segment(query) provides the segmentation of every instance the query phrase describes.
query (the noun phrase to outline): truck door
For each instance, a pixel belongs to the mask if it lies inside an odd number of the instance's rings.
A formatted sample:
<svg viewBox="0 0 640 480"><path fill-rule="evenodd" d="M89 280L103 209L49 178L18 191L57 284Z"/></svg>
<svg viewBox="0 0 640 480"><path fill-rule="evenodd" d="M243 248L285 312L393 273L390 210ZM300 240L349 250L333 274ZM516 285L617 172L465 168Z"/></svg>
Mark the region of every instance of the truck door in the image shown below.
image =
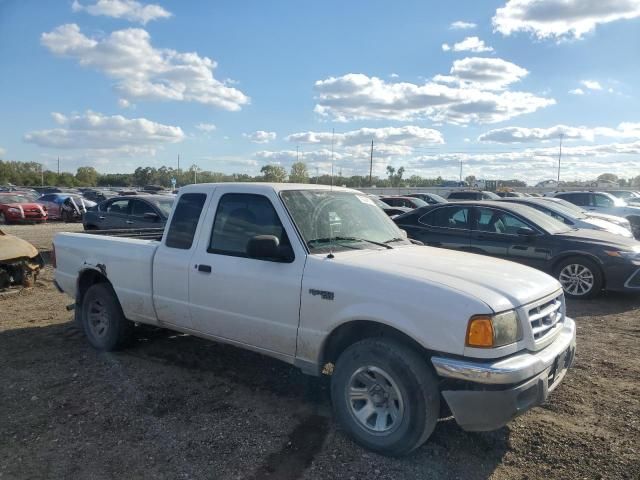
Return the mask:
<svg viewBox="0 0 640 480"><path fill-rule="evenodd" d="M203 193L184 193L178 199L168 224L168 228L154 258L153 275L153 297L157 318L163 324L180 326L186 328L192 328L192 324L189 306L189 274L192 266L191 259L195 251L199 220L206 203L207 195Z"/></svg>
<svg viewBox="0 0 640 480"><path fill-rule="evenodd" d="M205 228L200 235L199 245L191 263L189 297L194 328L206 334L292 357L295 353L299 317L301 282L306 256L282 203L275 192L269 195L250 193L237 193L237 186L233 192L218 186L204 222ZM281 248L290 253L290 258L281 261L251 258L247 254L247 242L256 235L273 235L277 237Z"/></svg>

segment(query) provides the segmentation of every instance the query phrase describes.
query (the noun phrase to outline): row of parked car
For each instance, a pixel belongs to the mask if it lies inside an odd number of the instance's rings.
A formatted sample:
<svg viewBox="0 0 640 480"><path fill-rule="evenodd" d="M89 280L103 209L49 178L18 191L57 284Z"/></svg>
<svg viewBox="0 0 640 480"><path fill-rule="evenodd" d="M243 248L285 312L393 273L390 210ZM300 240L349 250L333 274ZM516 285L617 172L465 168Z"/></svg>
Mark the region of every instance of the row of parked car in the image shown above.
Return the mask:
<svg viewBox="0 0 640 480"><path fill-rule="evenodd" d="M562 285L567 296L578 298L591 298L603 290L640 291L640 242L633 237L639 238L640 204L635 206L610 193L598 192L556 192L548 197L534 197L516 196L503 198L483 195L490 192L454 192L446 199L430 193L417 193L402 197L383 197L379 200L392 208L406 208L407 212L392 216L393 220L413 240L429 246L458 250L506 259L539 269L555 276Z"/></svg>

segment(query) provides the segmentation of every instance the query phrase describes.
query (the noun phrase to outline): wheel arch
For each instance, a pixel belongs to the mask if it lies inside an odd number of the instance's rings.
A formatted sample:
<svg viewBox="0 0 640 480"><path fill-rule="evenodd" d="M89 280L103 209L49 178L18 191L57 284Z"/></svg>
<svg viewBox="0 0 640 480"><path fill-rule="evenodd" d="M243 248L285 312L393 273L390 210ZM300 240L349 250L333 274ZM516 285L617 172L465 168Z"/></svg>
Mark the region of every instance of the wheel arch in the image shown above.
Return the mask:
<svg viewBox="0 0 640 480"><path fill-rule="evenodd" d="M559 264L563 261L569 258L574 257L583 257L595 263L602 277L603 287L606 287L606 276L603 267L603 262L596 256L587 252L579 251L568 251L564 252L553 260L552 265L551 271L554 277Z"/></svg>
<svg viewBox="0 0 640 480"><path fill-rule="evenodd" d="M98 268L86 268L79 273L77 281L76 296L76 305L81 306L84 296L90 287L98 283L106 283L112 287L111 283L104 272Z"/></svg>
<svg viewBox="0 0 640 480"><path fill-rule="evenodd" d="M384 337L394 339L406 345L419 353L424 354L426 358L432 353L409 335L396 328L381 322L369 320L351 320L336 326L325 339L320 350L319 361L319 368L324 369L327 364L334 364L342 352L351 345L361 340L368 338Z"/></svg>

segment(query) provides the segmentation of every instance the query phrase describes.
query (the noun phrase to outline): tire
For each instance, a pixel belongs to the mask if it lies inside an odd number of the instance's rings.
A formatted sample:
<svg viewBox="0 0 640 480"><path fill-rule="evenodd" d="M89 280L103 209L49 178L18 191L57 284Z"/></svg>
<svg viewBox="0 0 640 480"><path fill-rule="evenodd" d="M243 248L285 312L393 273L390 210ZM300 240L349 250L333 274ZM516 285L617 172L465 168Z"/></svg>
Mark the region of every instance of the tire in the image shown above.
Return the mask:
<svg viewBox="0 0 640 480"><path fill-rule="evenodd" d="M0 212L0 225L8 225L9 223L6 218L5 214L2 212Z"/></svg>
<svg viewBox="0 0 640 480"><path fill-rule="evenodd" d="M96 283L89 288L83 297L81 315L82 326L89 343L96 349L102 351L112 351L120 349L128 345L132 339L134 324L125 318L115 293L110 285L106 283Z"/></svg>
<svg viewBox="0 0 640 480"><path fill-rule="evenodd" d="M70 215L66 210L63 210L61 213L61 218L64 223L68 223L71 222Z"/></svg>
<svg viewBox="0 0 640 480"><path fill-rule="evenodd" d="M424 443L434 430L440 411L440 396L436 374L428 366L426 356L420 355L410 347L398 341L384 338L370 338L359 341L348 347L340 356L335 366L331 381L331 396L336 418L346 431L362 446L384 455L397 456L408 454ZM349 391L356 393L359 397L350 398ZM367 418L367 412L372 412Z"/></svg>
<svg viewBox="0 0 640 480"><path fill-rule="evenodd" d="M602 272L598 265L593 261L588 258L579 256L573 256L563 260L555 267L554 274L561 284L567 297L578 299L588 299L593 298L600 294L604 284L604 280ZM591 288L586 288L589 283Z"/></svg>

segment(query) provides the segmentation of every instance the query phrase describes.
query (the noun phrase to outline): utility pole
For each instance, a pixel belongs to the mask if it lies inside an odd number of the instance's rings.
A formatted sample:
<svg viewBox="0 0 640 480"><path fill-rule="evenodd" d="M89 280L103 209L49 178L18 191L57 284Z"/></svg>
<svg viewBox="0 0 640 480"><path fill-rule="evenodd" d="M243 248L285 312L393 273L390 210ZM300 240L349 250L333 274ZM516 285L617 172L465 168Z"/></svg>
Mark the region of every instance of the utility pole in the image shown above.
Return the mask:
<svg viewBox="0 0 640 480"><path fill-rule="evenodd" d="M332 129L331 153L331 187L333 187L334 167L334 139L335 129Z"/></svg>
<svg viewBox="0 0 640 480"><path fill-rule="evenodd" d="M559 154L558 161L558 165L557 182L559 186L560 180L561 165L562 147L563 133L561 133L560 136Z"/></svg>
<svg viewBox="0 0 640 480"><path fill-rule="evenodd" d="M372 187L372 177L373 157L374 142L373 138L371 142L370 159L370 167L369 182L369 186Z"/></svg>
<svg viewBox="0 0 640 480"><path fill-rule="evenodd" d="M194 166L194 184L197 184L197 174L198 168L195 164Z"/></svg>
<svg viewBox="0 0 640 480"><path fill-rule="evenodd" d="M60 173L60 160L58 155L57 160L57 174L59 177Z"/></svg>
<svg viewBox="0 0 640 480"><path fill-rule="evenodd" d="M180 154L177 154L177 167L176 184L176 188L177 186L179 181L180 173Z"/></svg>
<svg viewBox="0 0 640 480"><path fill-rule="evenodd" d="M460 159L460 163L459 180L460 186L462 186L462 159Z"/></svg>
<svg viewBox="0 0 640 480"><path fill-rule="evenodd" d="M316 166L316 184L318 184L319 176L319 167Z"/></svg>
<svg viewBox="0 0 640 480"><path fill-rule="evenodd" d="M44 164L40 163L41 175L41 186L44 186L44 180L43 169L43 165Z"/></svg>
<svg viewBox="0 0 640 480"><path fill-rule="evenodd" d="M299 162L299 146L296 146L296 162Z"/></svg>

